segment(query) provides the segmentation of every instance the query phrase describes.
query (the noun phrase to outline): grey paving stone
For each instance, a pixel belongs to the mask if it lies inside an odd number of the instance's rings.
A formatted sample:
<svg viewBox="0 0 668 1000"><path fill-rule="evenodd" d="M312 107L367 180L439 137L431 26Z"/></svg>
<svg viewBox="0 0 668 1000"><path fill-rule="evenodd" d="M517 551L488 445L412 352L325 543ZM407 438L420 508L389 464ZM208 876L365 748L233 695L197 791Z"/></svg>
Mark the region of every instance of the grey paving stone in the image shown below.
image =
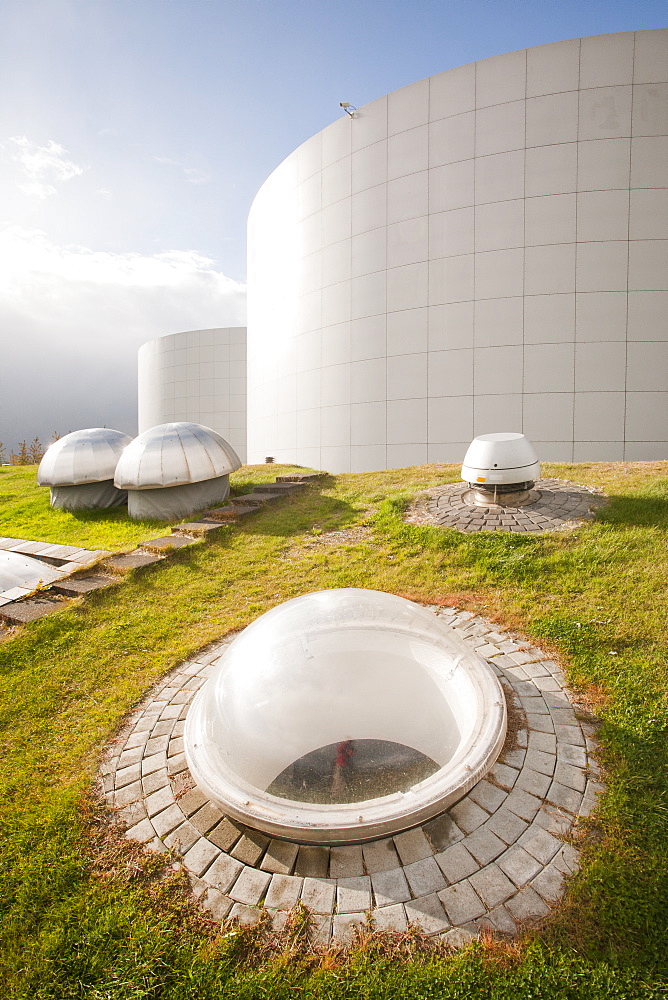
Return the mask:
<svg viewBox="0 0 668 1000"><path fill-rule="evenodd" d="M271 879L271 874L244 865L231 889L227 890L228 896L238 902L255 906L260 902L264 895Z"/></svg>
<svg viewBox="0 0 668 1000"><path fill-rule="evenodd" d="M221 853L219 849L202 836L184 856L184 864L186 868L196 876L201 877L213 862Z"/></svg>
<svg viewBox="0 0 668 1000"><path fill-rule="evenodd" d="M466 838L466 847L469 852L476 860L481 865L487 865L506 850L506 843L493 833L486 824L475 831Z"/></svg>
<svg viewBox="0 0 668 1000"><path fill-rule="evenodd" d="M70 578L58 581L52 585L50 589L56 593L68 597L75 597L84 595L91 592L105 588L116 582L111 576L92 575L84 578Z"/></svg>
<svg viewBox="0 0 668 1000"><path fill-rule="evenodd" d="M208 883L223 893L227 893L241 873L244 868L243 864L237 860L224 853L219 853L217 857L202 877ZM234 897L239 901L248 901Z"/></svg>
<svg viewBox="0 0 668 1000"><path fill-rule="evenodd" d="M148 757L143 757L141 764L142 776L148 775L158 770L166 768L167 762L166 753L163 751L154 754Z"/></svg>
<svg viewBox="0 0 668 1000"><path fill-rule="evenodd" d="M204 894L201 901L211 915L214 920L218 922L225 920L229 915L233 905L233 901L226 896L211 886Z"/></svg>
<svg viewBox="0 0 668 1000"><path fill-rule="evenodd" d="M118 809L115 819L126 827L132 827L147 817L147 812L145 804L142 800L137 800L126 805Z"/></svg>
<svg viewBox="0 0 668 1000"><path fill-rule="evenodd" d="M194 845L199 838L200 834L191 824L186 821L177 827L169 834L164 839L165 846L174 849L183 855Z"/></svg>
<svg viewBox="0 0 668 1000"><path fill-rule="evenodd" d="M171 550L188 546L194 543L194 539L175 535L163 536L143 542L140 547L141 549L159 553L163 552L167 552Z"/></svg>
<svg viewBox="0 0 668 1000"><path fill-rule="evenodd" d="M566 810L573 813L577 813L582 799L582 794L571 788L553 781L546 795L547 800L561 809Z"/></svg>
<svg viewBox="0 0 668 1000"><path fill-rule="evenodd" d="M434 893L405 903L405 910L408 922L420 928L427 934L435 934L449 928L449 922L442 904L438 895Z"/></svg>
<svg viewBox="0 0 668 1000"><path fill-rule="evenodd" d="M203 806L207 804L209 800L197 787L193 787L178 797L178 802L185 816L189 817L199 810Z"/></svg>
<svg viewBox="0 0 668 1000"><path fill-rule="evenodd" d="M460 801L449 810L451 815L459 828L467 835L479 827L489 818L489 814L478 805L467 797Z"/></svg>
<svg viewBox="0 0 668 1000"><path fill-rule="evenodd" d="M392 870L374 873L371 877L376 906L384 906L409 900L411 895L403 869L397 868Z"/></svg>
<svg viewBox="0 0 668 1000"><path fill-rule="evenodd" d="M115 779L114 783L117 790L137 781L141 776L141 767L139 763L116 770L114 777Z"/></svg>
<svg viewBox="0 0 668 1000"><path fill-rule="evenodd" d="M140 799L143 795L141 781L135 781L117 790L114 794L113 802L116 807L120 808Z"/></svg>
<svg viewBox="0 0 668 1000"><path fill-rule="evenodd" d="M604 786L601 782L590 780L587 783L579 811L579 816L584 817L589 816L597 806L598 798L604 790Z"/></svg>
<svg viewBox="0 0 668 1000"><path fill-rule="evenodd" d="M522 748L519 747L505 752L500 759L500 762L518 770L520 770L525 764L526 751Z"/></svg>
<svg viewBox="0 0 668 1000"><path fill-rule="evenodd" d="M241 925L252 926L258 923L262 918L263 910L257 906L249 905L240 902L236 902L230 911L228 919L236 922Z"/></svg>
<svg viewBox="0 0 668 1000"><path fill-rule="evenodd" d="M542 865L523 848L516 845L508 849L508 851L497 860L497 865L514 883L518 888L530 881L541 869Z"/></svg>
<svg viewBox="0 0 668 1000"><path fill-rule="evenodd" d="M550 714L550 710L547 705L542 696L536 694L531 696L523 696L521 699L521 706L525 712L530 713L548 715Z"/></svg>
<svg viewBox="0 0 668 1000"><path fill-rule="evenodd" d="M485 914L485 908L468 880L464 880L441 891L439 897L444 906L450 921L453 925L465 924Z"/></svg>
<svg viewBox="0 0 668 1000"><path fill-rule="evenodd" d="M314 913L309 915L309 940L312 945L318 948L327 947L330 942L332 930L332 919L331 915L326 915Z"/></svg>
<svg viewBox="0 0 668 1000"><path fill-rule="evenodd" d="M362 849L362 845L350 845L352 846L330 847L330 868L329 873L331 878L348 878L364 875L364 863Z"/></svg>
<svg viewBox="0 0 668 1000"><path fill-rule="evenodd" d="M164 837L183 823L183 815L177 805L174 804L156 815L152 817L151 821L155 830L159 837Z"/></svg>
<svg viewBox="0 0 668 1000"><path fill-rule="evenodd" d="M146 797L145 803L147 814L151 817L155 815L174 803L174 799L171 788L167 785L154 792Z"/></svg>
<svg viewBox="0 0 668 1000"><path fill-rule="evenodd" d="M549 903L554 903L560 900L564 891L564 874L557 869L555 865L548 865L531 881L531 887L538 892L541 897Z"/></svg>
<svg viewBox="0 0 668 1000"><path fill-rule="evenodd" d="M231 856L239 860L248 865L254 866L262 856L269 843L269 839L258 832L248 829L239 840L231 851Z"/></svg>
<svg viewBox="0 0 668 1000"><path fill-rule="evenodd" d="M522 790L513 790L508 796L506 800L505 807L527 821L531 821L536 814L542 801L529 793Z"/></svg>
<svg viewBox="0 0 668 1000"><path fill-rule="evenodd" d="M524 790L540 798L544 796L551 783L551 777L538 771L536 771L527 766L521 772L515 787L516 790Z"/></svg>
<svg viewBox="0 0 668 1000"><path fill-rule="evenodd" d="M8 604L4 604L0 610L0 619L11 625L27 624L45 616L64 609L69 605L65 599L55 598L38 598L31 600L12 601ZM5 592L6 598L9 592Z"/></svg>
<svg viewBox="0 0 668 1000"><path fill-rule="evenodd" d="M536 824L532 824L522 836L518 839L518 846L520 846L535 858L543 865L547 864L555 855L562 845L553 835Z"/></svg>
<svg viewBox="0 0 668 1000"><path fill-rule="evenodd" d="M155 837L155 831L151 823L148 819L143 819L137 824L129 828L124 835L127 839L137 841L141 843L146 843Z"/></svg>
<svg viewBox="0 0 668 1000"><path fill-rule="evenodd" d="M468 851L463 843L458 843L434 857L450 885L459 882L477 870L480 866Z"/></svg>
<svg viewBox="0 0 668 1000"><path fill-rule="evenodd" d="M374 929L379 932L402 932L406 930L408 923L405 909L401 902L393 905L385 906L374 909L372 916Z"/></svg>
<svg viewBox="0 0 668 1000"><path fill-rule="evenodd" d="M530 731L528 741L528 751L538 751L552 755L556 754L556 736L552 733L546 733Z"/></svg>
<svg viewBox="0 0 668 1000"><path fill-rule="evenodd" d="M534 682L537 688L545 693L552 693L560 691L560 684L552 675L535 677Z"/></svg>
<svg viewBox="0 0 668 1000"><path fill-rule="evenodd" d="M278 874L289 875L291 872L297 856L298 848L297 844L276 840L272 840L262 861L260 866L262 870Z"/></svg>
<svg viewBox="0 0 668 1000"><path fill-rule="evenodd" d="M337 885L336 904L338 913L359 913L368 910L371 906L371 879L367 876L340 878Z"/></svg>
<svg viewBox="0 0 668 1000"><path fill-rule="evenodd" d="M544 804L536 816L533 824L543 828L556 837L568 835L573 826L574 818L571 814L563 812L557 808Z"/></svg>
<svg viewBox="0 0 668 1000"><path fill-rule="evenodd" d="M429 895L444 887L446 883L440 868L435 859L431 856L404 866L403 870L411 889L412 894L416 897Z"/></svg>
<svg viewBox="0 0 668 1000"><path fill-rule="evenodd" d="M213 802L205 802L207 803L189 817L190 821L203 835L208 833L224 817L222 812Z"/></svg>
<svg viewBox="0 0 668 1000"><path fill-rule="evenodd" d="M303 881L302 894L301 899L304 905L315 913L328 914L332 912L334 904L336 882L323 879L309 877L305 877Z"/></svg>
<svg viewBox="0 0 668 1000"><path fill-rule="evenodd" d="M324 878L328 876L329 862L329 849L324 847L301 845L299 849L295 866L295 874L306 877L313 878Z"/></svg>
<svg viewBox="0 0 668 1000"><path fill-rule="evenodd" d="M550 716L548 715L527 714L527 725L530 731L531 730L546 732L556 732Z"/></svg>
<svg viewBox="0 0 668 1000"><path fill-rule="evenodd" d="M222 850L229 851L243 834L246 828L241 825L236 823L227 817L223 816L212 829L208 830L207 834L207 838L218 847ZM201 819L200 825L208 826L211 817L209 813Z"/></svg>
<svg viewBox="0 0 668 1000"><path fill-rule="evenodd" d="M500 807L506 797L506 792L497 786L488 781L483 779L468 793L469 798L486 810L490 814Z"/></svg>
<svg viewBox="0 0 668 1000"><path fill-rule="evenodd" d="M273 874L265 899L265 906L288 911L292 909L298 901L303 887L303 880L297 877L279 874Z"/></svg>
<svg viewBox="0 0 668 1000"><path fill-rule="evenodd" d="M133 764L140 763L144 755L144 747L140 745L140 746L129 748L122 751L118 761L118 769L120 770Z"/></svg>
<svg viewBox="0 0 668 1000"><path fill-rule="evenodd" d="M517 933L517 925L504 905L499 905L490 911L476 922L481 929L492 931L497 934L512 936Z"/></svg>
<svg viewBox="0 0 668 1000"><path fill-rule="evenodd" d="M571 844L565 844L555 856L552 863L560 870L567 874L575 873L579 868L579 853Z"/></svg>
<svg viewBox="0 0 668 1000"><path fill-rule="evenodd" d="M505 905L508 910L515 921L528 921L537 919L547 915L549 912L549 907L533 888L526 886L513 897L507 901Z"/></svg>
<svg viewBox="0 0 668 1000"><path fill-rule="evenodd" d="M485 825L485 828L490 830L507 844L511 844L516 841L521 834L527 829L527 822L503 806L497 811Z"/></svg>
<svg viewBox="0 0 668 1000"><path fill-rule="evenodd" d="M587 756L584 747L577 746L568 744L560 743L557 754L559 762L565 763L573 766L585 768L587 764Z"/></svg>
<svg viewBox="0 0 668 1000"><path fill-rule="evenodd" d="M134 569L153 564L162 560L164 556L139 550L133 552L115 555L109 557L104 560L104 566L109 569L116 572L123 572Z"/></svg>
<svg viewBox="0 0 668 1000"><path fill-rule="evenodd" d="M161 788L169 785L170 783L166 770L160 769L149 774L142 778L142 786L145 795L149 795Z"/></svg>
<svg viewBox="0 0 668 1000"><path fill-rule="evenodd" d="M490 779L496 784L502 788L509 790L514 786L518 776L518 770L497 762L488 774L488 779Z"/></svg>
<svg viewBox="0 0 668 1000"><path fill-rule="evenodd" d="M423 830L433 849L434 853L442 851L453 844L463 839L464 835L447 813L445 813L424 824Z"/></svg>
<svg viewBox="0 0 668 1000"><path fill-rule="evenodd" d="M440 941L452 950L459 950L478 938L477 933L466 928L456 927L440 935Z"/></svg>
<svg viewBox="0 0 668 1000"><path fill-rule="evenodd" d="M487 908L491 909L503 902L516 892L516 887L500 869L494 863L489 865L470 876L469 881Z"/></svg>
<svg viewBox="0 0 668 1000"><path fill-rule="evenodd" d="M420 861L429 857L433 854L433 850L421 828L415 828L394 836L394 843L400 858L403 865L408 865L414 862Z"/></svg>
<svg viewBox="0 0 668 1000"><path fill-rule="evenodd" d="M366 926L366 915L363 913L353 913L352 912L338 914L333 917L332 932L332 943L339 945L351 945L356 939L360 930Z"/></svg>

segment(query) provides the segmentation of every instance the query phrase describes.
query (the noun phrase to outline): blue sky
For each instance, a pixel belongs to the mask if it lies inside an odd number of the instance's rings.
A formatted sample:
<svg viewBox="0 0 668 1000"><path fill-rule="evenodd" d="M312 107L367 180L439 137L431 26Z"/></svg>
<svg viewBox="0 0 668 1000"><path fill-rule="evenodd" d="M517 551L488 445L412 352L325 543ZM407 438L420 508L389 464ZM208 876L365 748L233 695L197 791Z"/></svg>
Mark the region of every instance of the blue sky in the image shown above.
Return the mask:
<svg viewBox="0 0 668 1000"><path fill-rule="evenodd" d="M149 338L183 329L240 323L244 321L245 222L254 194L272 169L300 143L341 115L339 100L359 105L427 75L506 51L583 35L667 26L666 0L547 2L543 0L469 0L468 4L449 0L341 0L337 3L308 0L0 0L0 332L3 348L0 372L0 440L13 447L19 439L103 423L134 431L136 347ZM30 409L26 409L20 376L30 374Z"/></svg>

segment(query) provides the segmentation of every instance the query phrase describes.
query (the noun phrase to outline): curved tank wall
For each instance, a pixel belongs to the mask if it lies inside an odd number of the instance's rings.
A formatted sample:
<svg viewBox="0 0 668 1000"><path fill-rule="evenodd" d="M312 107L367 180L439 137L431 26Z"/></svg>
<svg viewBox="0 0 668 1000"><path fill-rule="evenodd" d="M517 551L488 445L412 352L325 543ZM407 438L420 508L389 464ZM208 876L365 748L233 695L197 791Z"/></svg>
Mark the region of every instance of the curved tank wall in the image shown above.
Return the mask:
<svg viewBox="0 0 668 1000"><path fill-rule="evenodd" d="M259 191L249 218L248 384L249 458L260 462L265 455L333 471L361 471L428 462L460 462L473 436L499 430L521 431L531 439L541 460L650 460L668 455L668 29L587 37L514 52L455 69L407 86L342 118L307 141L279 166Z"/></svg>
<svg viewBox="0 0 668 1000"><path fill-rule="evenodd" d="M182 332L149 341L140 348L138 354L138 419L139 433L159 424L184 421L200 423L216 431L232 445L242 462L246 462L246 327L233 327Z"/></svg>

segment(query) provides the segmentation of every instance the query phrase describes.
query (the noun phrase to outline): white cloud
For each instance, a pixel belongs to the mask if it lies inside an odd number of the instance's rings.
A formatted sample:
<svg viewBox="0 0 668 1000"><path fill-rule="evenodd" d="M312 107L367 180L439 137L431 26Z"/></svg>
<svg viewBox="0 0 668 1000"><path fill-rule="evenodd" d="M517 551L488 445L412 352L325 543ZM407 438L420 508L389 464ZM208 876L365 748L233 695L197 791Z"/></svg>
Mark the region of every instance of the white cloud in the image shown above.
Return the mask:
<svg viewBox="0 0 668 1000"><path fill-rule="evenodd" d="M0 440L13 447L24 437L48 439L52 432L105 424L133 433L136 425L136 348L153 337L184 330L245 324L245 287L217 270L215 262L194 251L178 250L152 255L98 251L82 246L61 246L50 241L43 232L12 226L0 230L0 328L3 334L3 362L0 368Z"/></svg>
<svg viewBox="0 0 668 1000"><path fill-rule="evenodd" d="M55 184L65 182L83 174L89 168L74 162L65 148L52 140L41 146L24 136L15 136L8 139L12 159L18 163L28 180L19 185L20 190L28 196L44 199L58 192Z"/></svg>
<svg viewBox="0 0 668 1000"><path fill-rule="evenodd" d="M210 174L196 167L187 167L178 161L168 157L161 157L155 156L154 161L162 165L176 168L183 176L187 183L199 185L207 183L212 179Z"/></svg>

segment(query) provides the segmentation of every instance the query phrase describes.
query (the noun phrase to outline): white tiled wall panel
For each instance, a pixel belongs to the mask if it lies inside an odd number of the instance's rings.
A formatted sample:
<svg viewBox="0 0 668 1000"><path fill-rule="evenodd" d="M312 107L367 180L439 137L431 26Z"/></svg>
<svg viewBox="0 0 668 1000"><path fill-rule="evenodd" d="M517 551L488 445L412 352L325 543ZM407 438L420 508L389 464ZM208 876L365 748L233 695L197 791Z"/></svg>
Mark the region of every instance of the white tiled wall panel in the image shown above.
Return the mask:
<svg viewBox="0 0 668 1000"><path fill-rule="evenodd" d="M249 221L248 415L250 459L261 462L265 455L340 471L362 471L425 462L460 462L472 435L495 430L522 430L535 442L543 459L577 461L668 457L668 29L576 39L505 54L419 81L340 119L300 147L269 178L257 196ZM230 393L237 372L205 368L213 360L202 354L196 374L174 350L165 368L163 395L181 408L206 390L207 412L215 412L218 388ZM233 354L216 356L213 364L232 364Z"/></svg>
<svg viewBox="0 0 668 1000"><path fill-rule="evenodd" d="M141 346L138 353L138 424L140 433L153 426L174 421L192 421L213 428L231 443L242 461L246 461L247 400L246 395L246 328L236 327L183 332L155 339Z"/></svg>

